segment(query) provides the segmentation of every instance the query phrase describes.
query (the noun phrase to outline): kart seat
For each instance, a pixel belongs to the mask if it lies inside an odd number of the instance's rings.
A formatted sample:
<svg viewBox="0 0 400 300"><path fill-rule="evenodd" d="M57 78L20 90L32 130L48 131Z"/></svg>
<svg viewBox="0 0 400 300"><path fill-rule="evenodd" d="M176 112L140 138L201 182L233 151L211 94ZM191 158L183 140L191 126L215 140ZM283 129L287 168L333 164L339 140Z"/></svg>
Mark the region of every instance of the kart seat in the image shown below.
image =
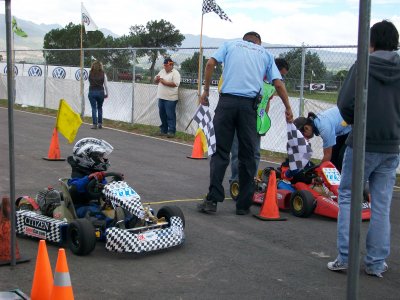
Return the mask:
<svg viewBox="0 0 400 300"><path fill-rule="evenodd" d="M65 206L71 213L74 219L77 219L77 216L73 202L71 197L70 188L68 185L68 178L60 178L59 180L61 187L61 188L63 195Z"/></svg>

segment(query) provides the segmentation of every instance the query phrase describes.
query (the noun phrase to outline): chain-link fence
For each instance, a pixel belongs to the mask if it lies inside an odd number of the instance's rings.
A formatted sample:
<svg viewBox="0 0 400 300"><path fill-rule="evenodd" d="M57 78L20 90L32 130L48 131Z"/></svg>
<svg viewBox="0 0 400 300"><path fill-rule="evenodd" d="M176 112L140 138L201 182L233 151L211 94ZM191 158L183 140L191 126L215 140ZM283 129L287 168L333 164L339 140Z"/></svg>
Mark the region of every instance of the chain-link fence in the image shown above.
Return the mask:
<svg viewBox="0 0 400 300"><path fill-rule="evenodd" d="M157 87L153 82L153 78L163 66L164 56L159 55L161 49L135 48L85 49L82 52L78 49L48 50L14 50L15 69L16 103L25 105L57 109L60 98L66 100L78 112L86 116L91 116L90 104L87 97L89 84L87 78L91 63L95 59L102 61L108 78L109 95L104 104L104 117L113 120L159 126L160 125L156 95ZM307 114L310 110L316 113L335 105L339 89L349 69L356 59L356 46L314 47L276 47L266 48L276 57L285 57L289 64L289 73L284 77L295 117ZM199 71L199 48L180 48L178 49L163 49L175 63L175 68L181 73L181 81L177 111L177 129L183 132L189 123L198 104L198 82L203 73ZM271 102L270 115L272 122L272 128L262 140L262 148L268 150L286 152L286 126L283 106L278 99ZM0 65L0 99L7 99L6 68L6 53L0 51L1 58ZM215 109L218 98L217 86L223 67L218 67L214 72L210 97L211 109ZM320 139L313 139L314 157L321 157L322 153ZM203 70L207 60L217 48L203 48ZM186 131L193 134L197 128L196 124L192 124ZM82 82L81 77L80 60L82 56L84 65Z"/></svg>

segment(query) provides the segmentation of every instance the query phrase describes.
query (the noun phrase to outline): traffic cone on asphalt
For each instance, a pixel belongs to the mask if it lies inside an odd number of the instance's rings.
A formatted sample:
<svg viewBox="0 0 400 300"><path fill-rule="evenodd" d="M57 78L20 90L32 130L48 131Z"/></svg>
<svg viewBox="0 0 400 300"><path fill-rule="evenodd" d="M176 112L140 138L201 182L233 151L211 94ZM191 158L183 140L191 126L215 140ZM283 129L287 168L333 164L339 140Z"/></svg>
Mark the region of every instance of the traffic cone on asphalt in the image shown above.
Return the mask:
<svg viewBox="0 0 400 300"><path fill-rule="evenodd" d="M61 248L60 247L59 251L55 270L53 287L50 299L53 300L72 300L74 299L70 276L66 258L65 249Z"/></svg>
<svg viewBox="0 0 400 300"><path fill-rule="evenodd" d="M50 298L53 287L53 277L50 263L49 259L45 240L40 240L39 244L37 257L34 276L31 292L31 300L49 300Z"/></svg>
<svg viewBox="0 0 400 300"><path fill-rule="evenodd" d="M187 156L187 158L196 159L207 159L207 157L204 157L203 145L202 142L201 135L199 134L198 133L195 137L192 153L192 155L191 156Z"/></svg>
<svg viewBox="0 0 400 300"><path fill-rule="evenodd" d="M43 157L44 160L55 161L65 161L65 158L61 158L60 147L59 148L58 132L56 126L53 130L52 138L50 144L49 150L48 153L48 157Z"/></svg>
<svg viewBox="0 0 400 300"><path fill-rule="evenodd" d="M264 221L286 221L286 218L281 218L279 213L279 209L277 203L277 189L276 174L275 170L271 170L269 177L268 183L267 190L265 194L265 198L258 215L253 215L257 218Z"/></svg>
<svg viewBox="0 0 400 300"><path fill-rule="evenodd" d="M9 197L2 197L0 204L1 209L0 214L0 266L6 265L10 264L12 260L11 243L11 233L12 235L11 229L10 214L11 210L10 201ZM25 258L21 258L18 245L15 239L15 262L18 263L28 262L30 259Z"/></svg>

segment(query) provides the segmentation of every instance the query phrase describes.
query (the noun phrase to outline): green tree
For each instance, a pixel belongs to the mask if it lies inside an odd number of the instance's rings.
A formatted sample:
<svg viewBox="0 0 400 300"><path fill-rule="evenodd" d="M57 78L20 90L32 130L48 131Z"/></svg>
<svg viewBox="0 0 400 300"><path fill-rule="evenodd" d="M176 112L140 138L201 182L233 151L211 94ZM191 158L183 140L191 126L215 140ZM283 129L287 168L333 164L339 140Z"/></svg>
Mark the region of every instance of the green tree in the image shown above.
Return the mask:
<svg viewBox="0 0 400 300"><path fill-rule="evenodd" d="M146 49L138 50L137 55L139 57L147 55L151 64L150 69L151 78L154 78L154 66L159 55L166 55L167 51L165 48L173 48L181 46L182 42L185 38L175 26L169 22L162 19L159 21L151 21L147 22L146 26L140 25L135 25L130 27L130 33L127 39L131 47L152 48L163 48L165 49Z"/></svg>
<svg viewBox="0 0 400 300"><path fill-rule="evenodd" d="M80 37L81 25L77 25L70 23L63 28L51 30L45 35L43 49L80 49ZM59 64L73 66L80 66L80 50L75 51L44 51L43 56L48 64ZM99 31L92 32L89 32L83 35L83 48L97 48L103 46L105 39L103 33ZM90 64L90 56L85 55L85 65Z"/></svg>
<svg viewBox="0 0 400 300"><path fill-rule="evenodd" d="M305 55L305 70L304 74L305 82L311 82L311 81L324 79L326 75L327 69L325 65L321 60L319 56L316 52L307 51ZM302 48L295 48L278 56L285 59L289 63L290 69L287 79L294 80L296 85L300 83L301 74L302 52Z"/></svg>
<svg viewBox="0 0 400 300"><path fill-rule="evenodd" d="M346 77L348 73L348 70L342 70L338 71L334 76L333 79L338 82L343 82Z"/></svg>

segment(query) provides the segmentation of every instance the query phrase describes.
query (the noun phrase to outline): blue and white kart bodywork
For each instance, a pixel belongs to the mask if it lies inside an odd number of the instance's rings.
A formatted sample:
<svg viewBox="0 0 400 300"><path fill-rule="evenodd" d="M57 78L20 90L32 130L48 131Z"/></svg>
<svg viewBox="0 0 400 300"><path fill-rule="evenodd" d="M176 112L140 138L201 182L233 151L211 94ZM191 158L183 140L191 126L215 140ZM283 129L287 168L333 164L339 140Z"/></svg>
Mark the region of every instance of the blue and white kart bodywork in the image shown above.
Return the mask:
<svg viewBox="0 0 400 300"><path fill-rule="evenodd" d="M18 234L34 237L61 244L67 242L72 252L78 255L85 255L94 250L96 240L106 240L106 249L110 251L137 253L148 252L182 245L185 239L184 230L185 221L182 211L176 206L165 206L160 208L156 217L151 208L142 204L139 195L124 181L114 181L105 185L102 194L103 210L99 211L103 217L77 218L65 179L60 179L63 195L60 207L53 212L53 217L42 215L40 211L22 210L16 210L16 229ZM126 225L126 215L134 216L137 221L131 227ZM111 222L104 222L104 215L106 215ZM110 211L113 216L110 220Z"/></svg>
<svg viewBox="0 0 400 300"><path fill-rule="evenodd" d="M106 248L111 251L122 252L132 252L139 253L168 248L182 244L184 241L184 220L179 216L168 216L168 221L162 220L158 220L153 215L149 208L144 208L140 200L140 196L124 181L118 181L106 185L103 192L106 198L111 202L114 207L120 207L134 215L148 224L147 226L131 228L132 229L123 229L116 227L111 227L106 229ZM167 216L157 216L165 218Z"/></svg>

